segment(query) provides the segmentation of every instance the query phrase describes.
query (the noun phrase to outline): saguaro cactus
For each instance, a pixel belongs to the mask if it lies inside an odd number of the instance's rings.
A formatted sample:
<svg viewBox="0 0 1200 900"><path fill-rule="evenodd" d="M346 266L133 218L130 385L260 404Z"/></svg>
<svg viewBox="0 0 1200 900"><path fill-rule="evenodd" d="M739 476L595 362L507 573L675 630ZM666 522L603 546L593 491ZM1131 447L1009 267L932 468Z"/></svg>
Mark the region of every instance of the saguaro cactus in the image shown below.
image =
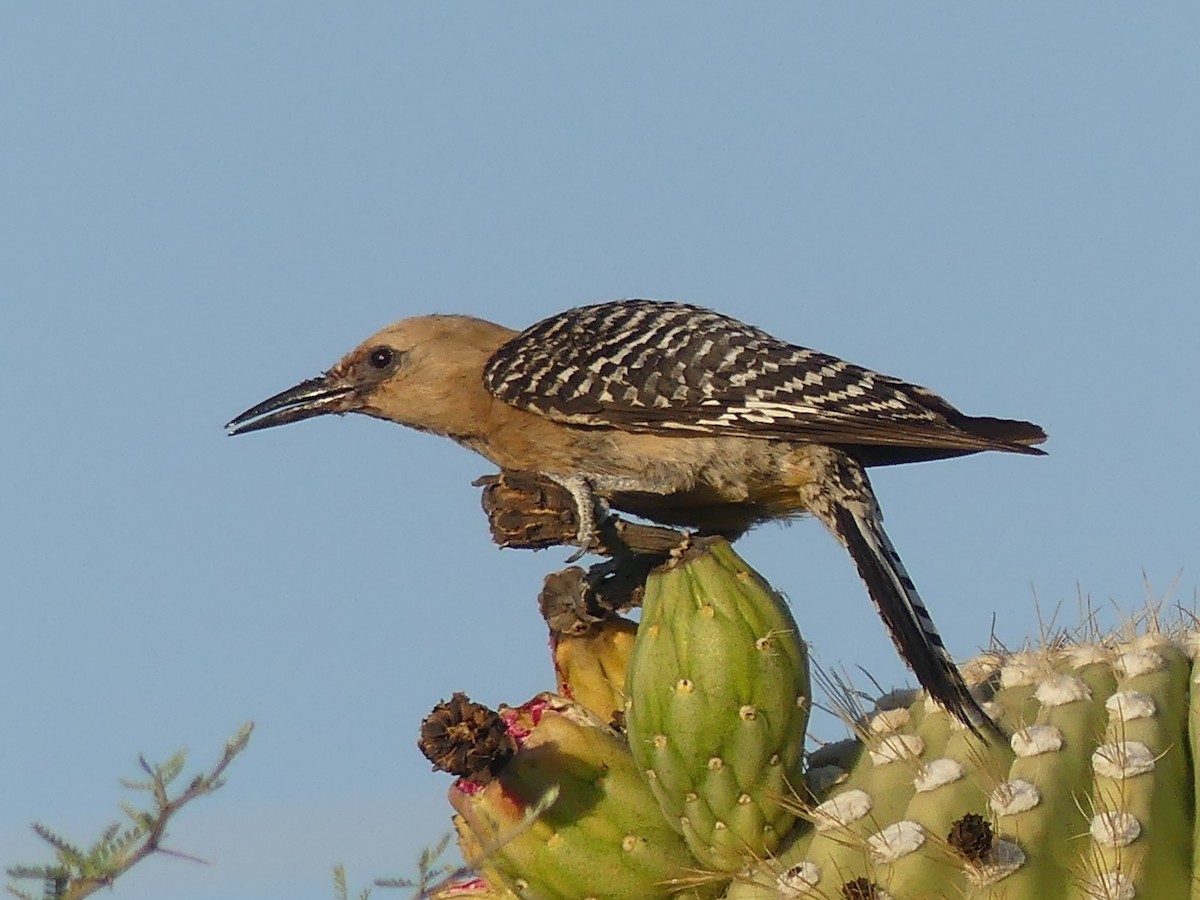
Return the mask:
<svg viewBox="0 0 1200 900"><path fill-rule="evenodd" d="M1067 898L1109 900L1200 898L1195 758L1200 751L1200 680L1193 663L1200 636L1158 627L1147 634L980 657L963 666L985 708L1011 739L980 738L918 692L896 692L870 713L850 717L852 737L802 754L809 703L808 662L796 625L778 596L721 541L702 541L679 552L647 578L636 637L627 619L603 619L565 654L556 642L558 686L599 709L548 694L496 718L502 727L469 713L470 728L449 727L444 714L427 720L426 737L474 735L444 756L461 761L460 780L451 791L463 850L485 879L447 894L575 900L684 896L755 900L782 898ZM477 745L495 746L495 761Z"/></svg>

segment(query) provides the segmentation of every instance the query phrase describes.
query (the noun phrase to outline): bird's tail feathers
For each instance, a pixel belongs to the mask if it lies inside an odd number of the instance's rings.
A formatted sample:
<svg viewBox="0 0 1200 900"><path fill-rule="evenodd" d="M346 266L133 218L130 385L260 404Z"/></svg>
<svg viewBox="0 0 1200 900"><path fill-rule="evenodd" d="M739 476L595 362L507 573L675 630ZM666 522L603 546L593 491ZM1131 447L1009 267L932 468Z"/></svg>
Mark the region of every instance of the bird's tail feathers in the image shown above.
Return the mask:
<svg viewBox="0 0 1200 900"><path fill-rule="evenodd" d="M1043 442L1048 438L1045 432L1040 426L1027 421L988 417L966 416L960 415L960 419L952 423L975 435L995 442L995 449L1030 455L1045 455L1045 451L1032 446Z"/></svg>
<svg viewBox="0 0 1200 900"><path fill-rule="evenodd" d="M931 696L949 712L978 734L980 725L1001 736L1001 732L972 695L946 648L928 612L892 543L884 530L878 513L865 501L835 505L833 512L835 532L845 544L898 651Z"/></svg>

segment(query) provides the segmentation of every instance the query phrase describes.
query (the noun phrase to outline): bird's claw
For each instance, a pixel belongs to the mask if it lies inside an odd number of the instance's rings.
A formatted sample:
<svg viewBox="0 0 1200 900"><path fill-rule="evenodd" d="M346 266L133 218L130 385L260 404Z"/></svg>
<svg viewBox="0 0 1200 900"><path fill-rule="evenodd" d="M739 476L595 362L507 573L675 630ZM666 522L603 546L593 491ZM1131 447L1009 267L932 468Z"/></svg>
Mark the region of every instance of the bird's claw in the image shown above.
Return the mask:
<svg viewBox="0 0 1200 900"><path fill-rule="evenodd" d="M575 540L578 549L567 558L567 564L576 562L585 555L600 548L601 544L598 524L611 514L607 502L595 496L590 483L586 477L581 475L561 476L546 473L548 477L566 489L575 501L578 525Z"/></svg>
<svg viewBox="0 0 1200 900"><path fill-rule="evenodd" d="M583 514L584 507L580 508L579 524L575 540L579 548L566 559L567 564L576 562L586 554L597 551L601 548L602 544L599 531L599 524L612 514L605 500L592 496L588 497L590 502L586 503L587 515Z"/></svg>

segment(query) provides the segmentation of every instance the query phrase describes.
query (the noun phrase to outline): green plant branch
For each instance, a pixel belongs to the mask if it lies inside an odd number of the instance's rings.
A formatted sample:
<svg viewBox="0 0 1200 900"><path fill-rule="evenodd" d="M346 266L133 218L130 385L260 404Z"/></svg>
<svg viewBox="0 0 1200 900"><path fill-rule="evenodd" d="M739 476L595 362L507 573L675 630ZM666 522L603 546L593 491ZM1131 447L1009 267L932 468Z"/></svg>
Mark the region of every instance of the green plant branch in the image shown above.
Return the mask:
<svg viewBox="0 0 1200 900"><path fill-rule="evenodd" d="M381 878L374 881L375 887L391 889L411 889L410 900L427 900L454 881L472 875L474 870L467 866L455 866L440 862L452 838L452 834L446 834L435 846L426 848L421 851L418 861L418 873L415 880L406 878Z"/></svg>
<svg viewBox="0 0 1200 900"><path fill-rule="evenodd" d="M212 793L223 786L225 770L246 747L254 726L249 722L226 744L221 758L211 771L196 775L181 792L172 797L169 788L180 775L187 756L182 751L161 764L152 764L139 755L139 765L148 778L139 781L121 780L126 789L150 793L153 807L143 811L123 802L122 808L129 822L109 824L98 840L84 851L38 822L32 826L35 833L53 848L57 862L49 865L16 865L7 869L8 878L19 880L37 879L43 881L43 894L39 897L10 883L7 887L8 893L23 900L81 900L101 889L111 887L116 879L150 855L158 853L199 862L197 858L162 846L168 824L177 812L195 799Z"/></svg>

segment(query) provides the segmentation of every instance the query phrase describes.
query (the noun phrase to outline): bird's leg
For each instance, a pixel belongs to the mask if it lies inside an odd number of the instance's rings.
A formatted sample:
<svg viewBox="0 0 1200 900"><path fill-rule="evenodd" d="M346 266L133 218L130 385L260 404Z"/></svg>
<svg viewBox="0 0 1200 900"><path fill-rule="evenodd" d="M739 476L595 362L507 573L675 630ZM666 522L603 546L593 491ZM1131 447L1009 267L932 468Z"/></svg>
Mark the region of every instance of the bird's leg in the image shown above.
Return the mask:
<svg viewBox="0 0 1200 900"><path fill-rule="evenodd" d="M578 523L576 539L578 550L567 559L567 563L573 563L592 550L600 546L598 524L610 515L609 503L595 495L590 481L586 476L578 474L562 475L543 473L548 478L558 484L570 493L575 503Z"/></svg>
<svg viewBox="0 0 1200 900"><path fill-rule="evenodd" d="M656 480L642 475L638 477L596 473L563 475L541 473L547 478L560 485L570 493L576 505L579 521L576 541L581 549L567 561L574 562L585 553L605 546L600 534L600 525L611 518L615 520L605 496L628 492L647 493L669 495L675 490L675 482L664 479ZM669 529L661 529L670 537L677 533ZM628 552L634 552L627 543L622 542Z"/></svg>

